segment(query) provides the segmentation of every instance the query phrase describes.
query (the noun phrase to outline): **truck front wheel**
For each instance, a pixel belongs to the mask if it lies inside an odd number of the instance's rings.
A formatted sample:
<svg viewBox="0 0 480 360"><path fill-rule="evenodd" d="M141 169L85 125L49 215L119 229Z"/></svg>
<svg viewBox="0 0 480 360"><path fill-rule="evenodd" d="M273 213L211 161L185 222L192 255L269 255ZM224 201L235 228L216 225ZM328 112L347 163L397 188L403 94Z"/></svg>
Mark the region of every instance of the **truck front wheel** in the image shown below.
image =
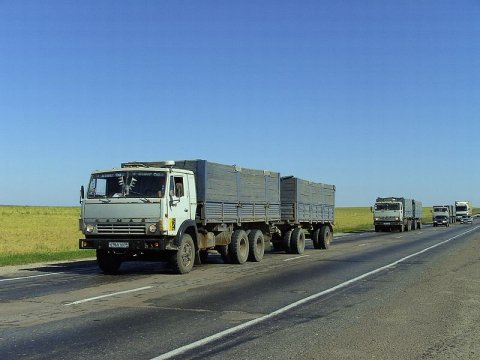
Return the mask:
<svg viewBox="0 0 480 360"><path fill-rule="evenodd" d="M171 265L174 272L178 274L185 274L191 271L193 267L195 259L195 247L192 238L189 234L185 233L182 237L180 243L179 249L171 256Z"/></svg>
<svg viewBox="0 0 480 360"><path fill-rule="evenodd" d="M104 250L97 250L96 252L97 262L100 269L106 274L113 274L117 273L122 261L120 256L109 252Z"/></svg>

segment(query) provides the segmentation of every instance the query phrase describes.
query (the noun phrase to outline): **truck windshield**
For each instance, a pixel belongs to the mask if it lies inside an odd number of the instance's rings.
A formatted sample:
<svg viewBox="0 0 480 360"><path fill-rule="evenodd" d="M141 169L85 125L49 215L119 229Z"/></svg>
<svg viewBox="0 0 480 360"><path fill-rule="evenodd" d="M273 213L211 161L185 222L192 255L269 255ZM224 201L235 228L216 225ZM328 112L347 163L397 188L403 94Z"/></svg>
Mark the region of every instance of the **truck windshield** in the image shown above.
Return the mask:
<svg viewBox="0 0 480 360"><path fill-rule="evenodd" d="M90 181L87 196L89 198L112 198L119 197L140 198L153 197L162 198L165 194L166 175L164 172L134 171L118 171L114 172L93 174Z"/></svg>
<svg viewBox="0 0 480 360"><path fill-rule="evenodd" d="M459 211L467 211L467 206L463 205L458 205L457 207L456 205L456 210Z"/></svg>
<svg viewBox="0 0 480 360"><path fill-rule="evenodd" d="M376 203L375 206L375 210L400 210L400 204L398 203Z"/></svg>
<svg viewBox="0 0 480 360"><path fill-rule="evenodd" d="M449 210L445 207L434 207L434 212L446 212Z"/></svg>

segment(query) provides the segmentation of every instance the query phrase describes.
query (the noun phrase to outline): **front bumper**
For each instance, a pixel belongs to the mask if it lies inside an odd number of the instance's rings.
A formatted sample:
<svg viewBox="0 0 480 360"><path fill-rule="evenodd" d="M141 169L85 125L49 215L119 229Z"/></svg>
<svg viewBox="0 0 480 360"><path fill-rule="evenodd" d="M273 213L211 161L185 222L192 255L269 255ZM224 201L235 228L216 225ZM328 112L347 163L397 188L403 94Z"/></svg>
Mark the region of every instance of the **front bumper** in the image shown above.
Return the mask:
<svg viewBox="0 0 480 360"><path fill-rule="evenodd" d="M143 238L91 238L79 239L79 249L111 250L115 250L121 252L135 252L163 250L178 250L178 246L176 246L172 237L164 237L160 238L151 238L147 239Z"/></svg>

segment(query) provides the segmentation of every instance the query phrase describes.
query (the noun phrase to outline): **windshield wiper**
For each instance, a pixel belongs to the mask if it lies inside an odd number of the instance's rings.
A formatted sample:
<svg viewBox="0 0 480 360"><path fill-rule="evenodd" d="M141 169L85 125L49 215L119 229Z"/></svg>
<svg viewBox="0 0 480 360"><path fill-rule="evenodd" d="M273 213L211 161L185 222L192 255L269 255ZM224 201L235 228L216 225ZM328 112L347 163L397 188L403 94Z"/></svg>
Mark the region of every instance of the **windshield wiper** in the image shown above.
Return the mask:
<svg viewBox="0 0 480 360"><path fill-rule="evenodd" d="M141 198L139 199L145 203L151 203L151 201L149 199L145 198Z"/></svg>
<svg viewBox="0 0 480 360"><path fill-rule="evenodd" d="M109 203L112 201L109 199L102 198L98 200L102 201L101 202L105 203Z"/></svg>

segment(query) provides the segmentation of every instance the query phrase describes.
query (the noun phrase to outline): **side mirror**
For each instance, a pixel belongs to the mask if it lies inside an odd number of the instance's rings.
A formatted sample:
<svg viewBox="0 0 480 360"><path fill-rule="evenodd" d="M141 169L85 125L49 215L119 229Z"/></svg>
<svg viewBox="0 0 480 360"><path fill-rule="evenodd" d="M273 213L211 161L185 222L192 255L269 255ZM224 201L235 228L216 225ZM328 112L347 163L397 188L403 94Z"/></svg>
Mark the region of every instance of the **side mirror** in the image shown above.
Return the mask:
<svg viewBox="0 0 480 360"><path fill-rule="evenodd" d="M80 189L80 204L84 198L84 186L82 185Z"/></svg>
<svg viewBox="0 0 480 360"><path fill-rule="evenodd" d="M373 207L371 205L370 210L373 214Z"/></svg>

